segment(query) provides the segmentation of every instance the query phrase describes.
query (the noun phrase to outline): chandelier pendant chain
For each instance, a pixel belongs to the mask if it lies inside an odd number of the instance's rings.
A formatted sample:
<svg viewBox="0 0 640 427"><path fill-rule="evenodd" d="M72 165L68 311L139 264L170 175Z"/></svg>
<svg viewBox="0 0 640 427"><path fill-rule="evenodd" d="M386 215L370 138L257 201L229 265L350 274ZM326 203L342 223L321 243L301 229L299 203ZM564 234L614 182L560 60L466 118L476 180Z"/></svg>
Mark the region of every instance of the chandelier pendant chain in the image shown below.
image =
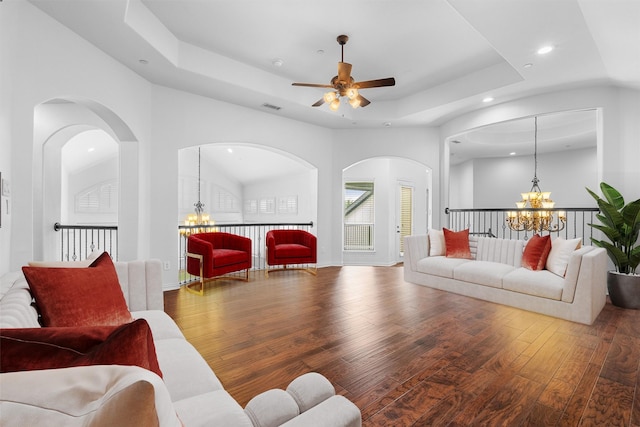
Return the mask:
<svg viewBox="0 0 640 427"><path fill-rule="evenodd" d="M539 186L539 180L537 176L537 141L538 129L537 116L534 116L534 176L532 180L533 184L529 193L522 193L522 200L516 203L519 211L508 211L506 221L509 228L515 231L533 231L539 233L544 231L553 232L561 231L565 227L566 219L566 213L562 211L558 211L558 220L554 225L554 202L550 198L550 192L542 192Z"/></svg>

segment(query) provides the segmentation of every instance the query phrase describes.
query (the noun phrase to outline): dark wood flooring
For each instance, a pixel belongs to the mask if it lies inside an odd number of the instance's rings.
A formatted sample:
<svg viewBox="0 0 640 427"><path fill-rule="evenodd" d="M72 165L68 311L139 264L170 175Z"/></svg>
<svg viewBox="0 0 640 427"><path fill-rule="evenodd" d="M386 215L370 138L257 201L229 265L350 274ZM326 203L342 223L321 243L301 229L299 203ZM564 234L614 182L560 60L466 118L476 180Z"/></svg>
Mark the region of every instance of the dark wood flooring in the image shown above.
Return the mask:
<svg viewBox="0 0 640 427"><path fill-rule="evenodd" d="M181 290L165 292L165 311L175 319L187 338L202 354L231 395L244 406L251 397L270 388L283 388L297 376L309 371L321 372L335 385L337 392L351 399L362 411L363 426L592 426L640 426L640 311L619 309L608 303L593 325L587 326L407 283L402 279L402 267L322 267L315 276L300 271L275 272L267 280L261 272L252 272L251 282L221 281L208 283L204 298Z"/></svg>

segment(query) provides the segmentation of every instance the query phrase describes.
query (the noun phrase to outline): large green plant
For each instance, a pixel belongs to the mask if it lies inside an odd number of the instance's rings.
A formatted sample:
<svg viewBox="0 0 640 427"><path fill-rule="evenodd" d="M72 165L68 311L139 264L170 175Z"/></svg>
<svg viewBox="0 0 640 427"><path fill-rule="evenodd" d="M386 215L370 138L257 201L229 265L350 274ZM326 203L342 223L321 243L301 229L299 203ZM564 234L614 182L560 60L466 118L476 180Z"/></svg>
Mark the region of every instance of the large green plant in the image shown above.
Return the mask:
<svg viewBox="0 0 640 427"><path fill-rule="evenodd" d="M600 189L606 200L600 197L588 188L586 189L598 204L600 211L597 217L601 224L587 224L600 231L610 240L608 241L591 238L593 244L606 250L618 273L633 274L640 263L640 246L638 240L640 232L640 199L636 200L625 205L624 198L618 191L608 184L601 182Z"/></svg>

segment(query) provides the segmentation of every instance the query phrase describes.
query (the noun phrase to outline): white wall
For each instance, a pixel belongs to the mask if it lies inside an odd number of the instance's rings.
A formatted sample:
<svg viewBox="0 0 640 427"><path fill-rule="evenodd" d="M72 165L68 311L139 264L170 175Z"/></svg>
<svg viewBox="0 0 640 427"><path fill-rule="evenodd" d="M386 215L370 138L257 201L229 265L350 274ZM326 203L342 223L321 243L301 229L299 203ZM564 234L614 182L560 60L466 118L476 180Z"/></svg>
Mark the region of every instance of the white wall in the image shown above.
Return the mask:
<svg viewBox="0 0 640 427"><path fill-rule="evenodd" d="M640 135L640 91L609 86L594 86L584 88L552 92L495 105L462 115L443 124L440 128L440 139L444 154L441 180L443 180L442 204L448 205L449 183L448 178L449 174L448 155L445 140L449 137L482 126L507 120L554 112L584 109L598 109L598 119L600 123L597 157L597 182L604 181L621 190L627 201L640 198L640 174L637 163L640 158L640 146L638 142ZM554 188L554 197L560 202L560 197L570 198L569 194ZM545 186L546 178L540 172L543 182Z"/></svg>
<svg viewBox="0 0 640 427"><path fill-rule="evenodd" d="M315 211L317 196L317 171L311 170L306 172L277 177L272 179L267 179L244 186L244 201L251 200L259 202L264 198L274 199L275 209L273 213L263 213L259 211L255 213L244 213L245 223L303 223L312 222L316 224L316 215ZM284 211L279 209L279 203L289 197L294 197L297 202L297 210L293 212ZM315 233L315 229L311 229L311 233Z"/></svg>
<svg viewBox="0 0 640 427"><path fill-rule="evenodd" d="M450 179L450 208L515 208L515 202L520 200L520 193L531 190L534 169L534 156L515 156L511 157L474 159L451 168ZM551 197L556 203L556 207L595 207L595 203L584 188L596 189L598 185L597 176L597 155L595 148L559 152L554 154L539 154L537 175L540 181L539 186L544 191L552 191Z"/></svg>

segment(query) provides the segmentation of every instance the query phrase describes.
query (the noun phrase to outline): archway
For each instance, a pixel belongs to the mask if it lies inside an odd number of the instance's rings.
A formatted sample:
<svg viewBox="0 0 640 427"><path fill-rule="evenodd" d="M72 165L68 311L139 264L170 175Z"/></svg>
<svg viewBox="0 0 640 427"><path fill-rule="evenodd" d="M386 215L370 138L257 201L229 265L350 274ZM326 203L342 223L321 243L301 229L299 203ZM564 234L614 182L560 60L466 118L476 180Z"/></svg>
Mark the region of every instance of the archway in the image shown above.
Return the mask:
<svg viewBox="0 0 640 427"><path fill-rule="evenodd" d="M403 260L402 239L403 235L425 233L431 224L431 190L432 180L430 168L414 160L394 157L378 157L362 160L347 167L342 171L343 187L343 230L342 235L343 265L392 265Z"/></svg>
<svg viewBox="0 0 640 427"><path fill-rule="evenodd" d="M120 173L115 179L119 201L125 201L118 204L117 212L112 215L110 221L116 220L118 227L118 233L121 237L117 243L117 259L135 259L137 254L139 221L138 194L139 190L138 171L137 141L124 121L113 112L95 101L82 99L55 98L38 105L34 108L34 165L42 164L42 168L34 168L34 200L36 204L33 221L34 259L55 260L62 258L59 237L53 228L53 224L61 220L63 209L62 151L65 144L73 138L91 131L99 131L118 145L116 161Z"/></svg>

